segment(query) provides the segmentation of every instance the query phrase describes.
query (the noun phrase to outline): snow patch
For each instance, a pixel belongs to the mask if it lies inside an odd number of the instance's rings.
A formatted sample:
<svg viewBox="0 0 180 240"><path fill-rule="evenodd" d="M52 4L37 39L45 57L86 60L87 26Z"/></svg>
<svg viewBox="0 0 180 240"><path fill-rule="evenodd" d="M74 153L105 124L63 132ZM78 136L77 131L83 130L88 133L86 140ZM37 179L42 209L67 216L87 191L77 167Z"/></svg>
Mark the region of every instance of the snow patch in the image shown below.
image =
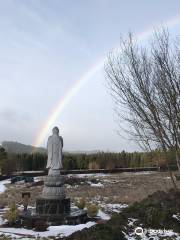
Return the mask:
<svg viewBox="0 0 180 240"><path fill-rule="evenodd" d="M34 182L44 181L43 180L45 179L41 176L37 176L39 177L34 177Z"/></svg>
<svg viewBox="0 0 180 240"><path fill-rule="evenodd" d="M156 171L141 171L139 172L135 172L132 174L137 175L147 175L157 173Z"/></svg>
<svg viewBox="0 0 180 240"><path fill-rule="evenodd" d="M104 220L109 220L111 217L107 214L105 213L101 210L99 210L97 216Z"/></svg>
<svg viewBox="0 0 180 240"><path fill-rule="evenodd" d="M179 221L180 221L180 214L175 215L174 213L172 217Z"/></svg>
<svg viewBox="0 0 180 240"><path fill-rule="evenodd" d="M128 218L128 226L133 226L134 224L137 220L138 219Z"/></svg>
<svg viewBox="0 0 180 240"><path fill-rule="evenodd" d="M73 185L65 184L65 187L68 189L75 189L79 187L79 185Z"/></svg>
<svg viewBox="0 0 180 240"><path fill-rule="evenodd" d="M100 182L96 183L90 183L90 186L93 187L104 187L104 185Z"/></svg>
<svg viewBox="0 0 180 240"><path fill-rule="evenodd" d="M85 228L89 228L96 224L95 222L89 222L85 224L73 225L68 225L54 226L50 226L47 231L41 232L37 232L35 231L22 228L0 228L0 233L12 236L13 238L14 236L17 238L22 238L22 234L25 236L40 237L44 237L55 236L64 237L68 236L77 231L80 231Z"/></svg>
<svg viewBox="0 0 180 240"><path fill-rule="evenodd" d="M100 177L105 177L112 176L112 174L98 173L88 173L84 174L68 174L68 177L75 177L84 178L85 177L86 178L91 177L95 178Z"/></svg>
<svg viewBox="0 0 180 240"><path fill-rule="evenodd" d="M11 183L10 179L6 180L0 181L0 193L4 193L7 188L6 188L5 184L7 184Z"/></svg>
<svg viewBox="0 0 180 240"><path fill-rule="evenodd" d="M172 230L158 229L153 229L147 228L149 229L144 228L144 229L142 228L143 231L142 234L138 235L135 233L135 229L134 228L134 232L128 233L123 232L125 236L126 239L131 240L136 240L138 236L139 237L139 239L148 240L150 239L155 240L159 240L163 238L164 239L168 238L168 239L173 237L174 240L180 240L180 235ZM133 226L133 222L132 221L132 225L129 226Z"/></svg>
<svg viewBox="0 0 180 240"><path fill-rule="evenodd" d="M101 206L105 211L109 212L120 213L122 210L123 209L129 206L126 204L121 204L117 203L119 204L101 204Z"/></svg>

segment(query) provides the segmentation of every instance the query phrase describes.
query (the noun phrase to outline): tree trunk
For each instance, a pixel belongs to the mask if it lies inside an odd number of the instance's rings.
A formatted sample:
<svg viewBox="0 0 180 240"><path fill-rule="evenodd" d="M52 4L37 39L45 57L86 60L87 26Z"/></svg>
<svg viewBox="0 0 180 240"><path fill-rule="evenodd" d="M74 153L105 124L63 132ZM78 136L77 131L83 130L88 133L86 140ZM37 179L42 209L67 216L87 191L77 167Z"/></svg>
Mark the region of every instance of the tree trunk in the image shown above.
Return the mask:
<svg viewBox="0 0 180 240"><path fill-rule="evenodd" d="M176 161L179 173L180 173L180 161L177 150L176 151Z"/></svg>
<svg viewBox="0 0 180 240"><path fill-rule="evenodd" d="M168 160L167 159L167 164L168 170L171 180L174 190L177 191L178 189L175 181L174 176L169 166Z"/></svg>

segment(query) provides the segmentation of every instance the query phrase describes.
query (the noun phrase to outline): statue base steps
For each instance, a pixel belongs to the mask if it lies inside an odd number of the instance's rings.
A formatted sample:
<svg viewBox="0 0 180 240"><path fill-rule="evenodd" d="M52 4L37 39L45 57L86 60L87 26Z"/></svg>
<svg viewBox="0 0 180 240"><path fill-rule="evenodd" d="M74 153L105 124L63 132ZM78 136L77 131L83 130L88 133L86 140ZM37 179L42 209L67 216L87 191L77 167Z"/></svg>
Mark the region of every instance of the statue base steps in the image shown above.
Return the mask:
<svg viewBox="0 0 180 240"><path fill-rule="evenodd" d="M48 222L50 225L73 224L73 225L78 224L85 223L88 219L87 215L87 211L76 208L71 208L70 198L66 198L65 194L64 185L65 180L63 176L59 174L54 171L52 175L52 173L44 178L44 186L42 194L42 197L36 199L36 208L35 212L31 211L27 214L26 213L21 215L21 218L25 223L26 226L26 222L28 223L33 227L35 223L41 220Z"/></svg>
<svg viewBox="0 0 180 240"><path fill-rule="evenodd" d="M20 218L22 221L22 226L26 227L31 228L33 229L36 225L36 223L42 221L42 220L46 222L51 226L64 225L64 224L73 225L86 223L88 221L87 212L87 211L75 208L71 208L69 212L68 213L58 214L38 214L37 212L33 212L33 210L26 210L28 211L20 214Z"/></svg>
<svg viewBox="0 0 180 240"><path fill-rule="evenodd" d="M68 213L70 212L70 200L69 198L59 199L54 199L38 198L36 201L36 210L37 214L44 215L58 215Z"/></svg>
<svg viewBox="0 0 180 240"><path fill-rule="evenodd" d="M87 215L87 211L76 208L71 208L70 203L70 198L66 198L64 186L65 180L64 176L60 174L60 170L49 169L48 175L44 177L44 185L41 198L36 199L36 209L34 212L31 210L23 213L20 217L24 224L24 225L29 224L33 228L35 225L35 223L41 220L45 221L49 223L49 225L74 224L78 224L85 223L88 219Z"/></svg>

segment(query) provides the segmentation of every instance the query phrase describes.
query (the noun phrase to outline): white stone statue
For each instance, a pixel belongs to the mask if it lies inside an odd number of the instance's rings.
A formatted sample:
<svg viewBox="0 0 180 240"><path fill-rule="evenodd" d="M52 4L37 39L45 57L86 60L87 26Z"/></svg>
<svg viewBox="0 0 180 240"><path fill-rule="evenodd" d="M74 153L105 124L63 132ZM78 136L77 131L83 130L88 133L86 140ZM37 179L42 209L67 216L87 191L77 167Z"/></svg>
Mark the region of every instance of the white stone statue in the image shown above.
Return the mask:
<svg viewBox="0 0 180 240"><path fill-rule="evenodd" d="M50 170L49 171L48 175L60 174L60 170L63 166L62 165L62 153L63 143L63 139L60 135L59 137L59 131L58 127L54 127L52 131L54 133L48 139L47 147L48 155L47 165L46 168Z"/></svg>

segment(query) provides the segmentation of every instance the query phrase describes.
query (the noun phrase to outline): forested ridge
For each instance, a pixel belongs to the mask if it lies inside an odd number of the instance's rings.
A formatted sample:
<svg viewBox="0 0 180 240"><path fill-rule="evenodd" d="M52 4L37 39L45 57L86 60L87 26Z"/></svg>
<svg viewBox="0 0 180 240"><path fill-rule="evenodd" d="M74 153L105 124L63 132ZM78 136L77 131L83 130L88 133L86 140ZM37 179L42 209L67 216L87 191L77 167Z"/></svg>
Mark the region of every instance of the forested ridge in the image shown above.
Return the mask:
<svg viewBox="0 0 180 240"><path fill-rule="evenodd" d="M82 153L63 153L63 167L65 170L86 169L105 169L126 168L149 167L162 167L166 166L166 161L163 152L157 150L149 152L127 152L123 151L118 153L114 152L99 152L90 154ZM20 171L34 171L45 170L47 158L47 153L41 153L35 152L30 154L26 153L19 154L11 153L7 153L3 147L0 147L0 166L2 174L9 174L13 172ZM175 156L175 152L169 150L168 155L168 162L172 165L176 165Z"/></svg>

